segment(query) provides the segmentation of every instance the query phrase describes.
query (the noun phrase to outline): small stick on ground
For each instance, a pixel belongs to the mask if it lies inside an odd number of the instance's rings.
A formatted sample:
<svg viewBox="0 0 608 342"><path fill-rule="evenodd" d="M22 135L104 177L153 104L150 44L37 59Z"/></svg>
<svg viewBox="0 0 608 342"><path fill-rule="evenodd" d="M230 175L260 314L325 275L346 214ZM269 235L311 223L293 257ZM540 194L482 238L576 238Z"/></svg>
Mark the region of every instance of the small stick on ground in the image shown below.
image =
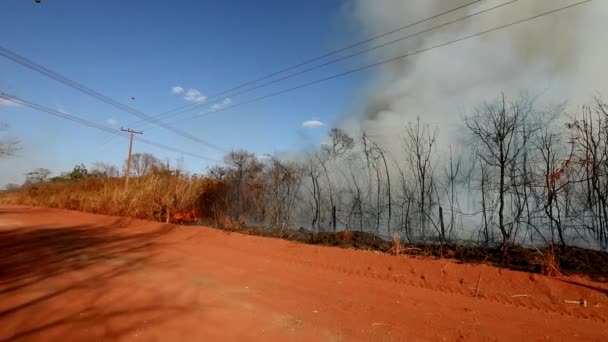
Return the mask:
<svg viewBox="0 0 608 342"><path fill-rule="evenodd" d="M520 294L516 295L512 295L511 297L513 298L522 297L530 297L530 295L526 294Z"/></svg>
<svg viewBox="0 0 608 342"><path fill-rule="evenodd" d="M481 279L481 275L480 273L477 283L475 293L475 297L477 297L479 292L480 285Z"/></svg>
<svg viewBox="0 0 608 342"><path fill-rule="evenodd" d="M443 267L441 267L443 268L439 271L443 273L446 268L448 267L449 263L448 263Z"/></svg>
<svg viewBox="0 0 608 342"><path fill-rule="evenodd" d="M564 300L565 303L572 304L577 304L581 306L582 307L587 307L587 301L583 299L579 299L581 300Z"/></svg>

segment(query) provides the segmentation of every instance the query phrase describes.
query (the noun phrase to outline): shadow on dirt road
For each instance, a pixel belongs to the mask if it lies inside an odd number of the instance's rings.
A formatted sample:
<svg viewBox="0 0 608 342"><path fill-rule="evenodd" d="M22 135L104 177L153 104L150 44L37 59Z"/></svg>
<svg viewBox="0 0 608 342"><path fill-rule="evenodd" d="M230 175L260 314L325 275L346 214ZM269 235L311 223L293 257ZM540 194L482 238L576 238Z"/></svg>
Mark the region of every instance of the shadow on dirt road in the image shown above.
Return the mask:
<svg viewBox="0 0 608 342"><path fill-rule="evenodd" d="M0 230L0 326L4 326L0 334L0 341L11 341L34 337L44 332L56 333L61 336L60 329L71 329L75 325L90 325L90 337L116 338L138 329L143 321L150 323L176 317L184 308L162 305L148 297L144 300L138 300L134 289L124 284L124 276L159 262L154 260L155 252L163 243L159 239L171 231L171 226L148 232L133 233L119 227L124 226L123 220L119 219L111 224L102 226L71 226L49 227L33 226Z"/></svg>

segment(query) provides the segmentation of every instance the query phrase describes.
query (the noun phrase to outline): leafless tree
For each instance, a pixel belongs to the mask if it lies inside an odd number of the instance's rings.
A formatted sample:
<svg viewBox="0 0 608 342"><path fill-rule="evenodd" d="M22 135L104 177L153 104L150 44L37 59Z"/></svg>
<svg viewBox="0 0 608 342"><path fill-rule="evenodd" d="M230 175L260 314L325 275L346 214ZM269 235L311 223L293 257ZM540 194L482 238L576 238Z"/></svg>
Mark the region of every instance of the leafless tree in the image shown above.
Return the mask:
<svg viewBox="0 0 608 342"><path fill-rule="evenodd" d="M259 206L263 197L263 192L261 188L261 180L259 179L263 166L254 154L243 150L230 151L225 157L226 171L225 179L232 185L231 192L236 203L236 206L232 206L232 212L233 216L238 216L246 214L249 208L253 206ZM257 220L264 216L264 212L259 212L255 215Z"/></svg>
<svg viewBox="0 0 608 342"><path fill-rule="evenodd" d="M416 122L407 124L403 145L409 168L413 173L418 215L418 219L420 226L419 238L424 239L427 235L428 221L432 214L433 196L435 182L434 167L434 150L438 132L437 129L431 129L429 125L421 123L419 117Z"/></svg>
<svg viewBox="0 0 608 342"><path fill-rule="evenodd" d="M447 237L447 240L450 240L456 224L456 211L460 209L458 202L458 195L456 192L456 187L460 181L461 173L462 159L459 154L456 158L453 154L452 146L449 147L449 158L444 168L445 180L443 187L449 204L449 215L450 219L446 234L444 225L441 226L441 235Z"/></svg>
<svg viewBox="0 0 608 342"><path fill-rule="evenodd" d="M381 190L382 183L381 182L381 176L378 162L379 158L371 141L363 131L362 138L363 149L368 176L368 192L371 194L375 186L375 206L374 210L375 222L375 230L376 234L379 234L380 228L380 224L382 213ZM374 205L372 202L370 205Z"/></svg>
<svg viewBox="0 0 608 342"><path fill-rule="evenodd" d="M354 139L341 129L337 128L332 128L329 133L329 142L322 145L322 149L328 154L332 156L338 156L344 154L354 146Z"/></svg>
<svg viewBox="0 0 608 342"><path fill-rule="evenodd" d="M320 197L320 205L327 205L330 213L330 224L334 232L336 231L338 218L337 213L340 209L336 200L337 193L333 190L335 186L333 177L337 171L337 165L345 160L343 159L347 157L354 147L354 139L346 132L338 128L332 128L328 134L328 138L329 142L322 145L321 149L323 153L314 154L314 157L323 174L327 190L328 203ZM321 191L321 183L317 181L318 190Z"/></svg>
<svg viewBox="0 0 608 342"><path fill-rule="evenodd" d="M217 165L209 168L207 173L210 177L215 178L220 180L224 179L224 177L226 174L226 168L222 166Z"/></svg>
<svg viewBox="0 0 608 342"><path fill-rule="evenodd" d="M400 213L398 220L398 226L401 233L405 234L406 239L411 243L414 242L411 220L411 212L414 201L414 197L411 182L407 176L405 170L396 162L396 168L398 172L400 185L400 191L397 196L398 206Z"/></svg>
<svg viewBox="0 0 608 342"><path fill-rule="evenodd" d="M357 229L360 231L364 231L364 212L363 207L364 199L364 195L360 184L357 180L355 173L354 168L350 168L349 171L350 182L348 182L350 192L350 196L351 200L350 209L348 217L348 223L347 227L351 227L353 226L351 222L354 218L357 224Z"/></svg>
<svg viewBox="0 0 608 342"><path fill-rule="evenodd" d="M381 225L381 220L386 206L387 212L387 216L386 227L388 235L391 236L392 204L391 182L389 169L385 151L363 131L361 138L368 174L368 180L370 191L375 185L375 216L376 232L379 232ZM382 202L385 195L386 197L386 205ZM383 192L383 185L385 179L386 185ZM373 174L375 179L372 179L372 170Z"/></svg>
<svg viewBox="0 0 608 342"><path fill-rule="evenodd" d="M306 187L312 197L309 203L313 213L311 228L317 232L321 230L322 213L321 212L321 189L319 185L320 171L319 172L318 158L315 156L308 158L308 159L305 171L306 176L310 178L310 184Z"/></svg>
<svg viewBox="0 0 608 342"><path fill-rule="evenodd" d="M26 174L26 179L25 184L35 184L42 183L48 180L48 178L51 174L51 171L45 168L38 168L31 171Z"/></svg>
<svg viewBox="0 0 608 342"><path fill-rule="evenodd" d="M391 179L387 161L386 154L380 146L374 142L372 142L372 147L373 145L375 151L379 156L383 164L387 185L386 184L387 206L388 211L387 222L387 232L390 237L391 235L392 209L393 202L391 190Z"/></svg>
<svg viewBox="0 0 608 342"><path fill-rule="evenodd" d="M480 163L480 177L481 205L481 216L482 214L481 231L485 244L488 245L492 242L494 242L494 231L492 227L494 209L495 207L489 185L491 178L492 178L489 173L489 168L485 163Z"/></svg>
<svg viewBox="0 0 608 342"><path fill-rule="evenodd" d="M0 159L15 156L21 148L20 142L17 140L8 138L0 140ZM8 124L0 122L0 131L4 131L8 129Z"/></svg>
<svg viewBox="0 0 608 342"><path fill-rule="evenodd" d="M8 191L15 191L21 189L21 185L13 183L9 183L5 185L5 190Z"/></svg>
<svg viewBox="0 0 608 342"><path fill-rule="evenodd" d="M602 248L608 247L608 113L606 105L597 97L594 106L583 106L582 114L569 125L572 138L575 143L575 155L583 175L584 188L580 192L581 202L585 204L584 209L590 219L582 218L582 224L592 232L594 238Z"/></svg>
<svg viewBox="0 0 608 342"><path fill-rule="evenodd" d="M149 153L136 153L132 155L131 164L131 170L132 176L139 177L145 176L157 168L162 168L162 162L157 158L153 155ZM126 160L125 163L126 166Z"/></svg>
<svg viewBox="0 0 608 342"><path fill-rule="evenodd" d="M95 162L92 166L90 173L91 175L101 177L117 177L121 174L120 173L117 167L113 165L107 163L99 162Z"/></svg>
<svg viewBox="0 0 608 342"><path fill-rule="evenodd" d="M561 245L566 245L564 230L565 230L564 219L564 207L569 200L565 195L571 179L568 175L573 165L574 153L574 145L572 140L569 148L564 146L563 135L558 131L547 127L540 131L538 142L536 147L540 153L543 161L542 165L543 195L543 206L544 212L550 221L551 242L554 243L554 231L556 231Z"/></svg>
<svg viewBox="0 0 608 342"><path fill-rule="evenodd" d="M271 215L270 222L272 226L283 229L290 224L293 210L296 201L298 197L298 193L301 183L301 177L302 171L299 165L294 163L290 164L281 161L277 158L273 157L269 160L269 165L266 172L268 201L271 209Z"/></svg>
<svg viewBox="0 0 608 342"><path fill-rule="evenodd" d="M477 146L476 153L481 162L487 167L488 175L496 176L490 179L484 186L492 185L498 195L498 227L501 233L503 245L506 249L513 239L516 219L508 222L506 216L506 206L509 199L509 193L513 188L513 182L514 171L520 166L516 164L521 161L522 155L530 142L532 136L540 129L540 125L530 125L526 126L533 112L533 102L523 97L517 102L508 102L504 93L499 100L493 103L484 103L472 116L466 117L465 123L473 137L472 145ZM496 170L495 174L490 169Z"/></svg>

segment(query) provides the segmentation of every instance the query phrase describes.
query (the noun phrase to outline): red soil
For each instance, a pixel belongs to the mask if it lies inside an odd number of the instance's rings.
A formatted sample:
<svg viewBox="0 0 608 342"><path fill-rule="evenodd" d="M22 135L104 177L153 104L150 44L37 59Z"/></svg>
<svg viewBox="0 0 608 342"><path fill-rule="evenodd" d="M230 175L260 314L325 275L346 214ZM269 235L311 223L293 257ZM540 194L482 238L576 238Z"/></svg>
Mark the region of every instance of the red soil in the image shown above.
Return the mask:
<svg viewBox="0 0 608 342"><path fill-rule="evenodd" d="M552 278L480 265L459 264L449 260L429 260L383 255L378 253L305 245L281 240L251 236L198 227L185 227L121 218L50 209L2 206L0 210L0 341L18 340L55 341L131 340L152 341L281 340L332 341L501 340L524 341L608 341L608 286L576 277ZM586 299L587 308L563 301Z"/></svg>

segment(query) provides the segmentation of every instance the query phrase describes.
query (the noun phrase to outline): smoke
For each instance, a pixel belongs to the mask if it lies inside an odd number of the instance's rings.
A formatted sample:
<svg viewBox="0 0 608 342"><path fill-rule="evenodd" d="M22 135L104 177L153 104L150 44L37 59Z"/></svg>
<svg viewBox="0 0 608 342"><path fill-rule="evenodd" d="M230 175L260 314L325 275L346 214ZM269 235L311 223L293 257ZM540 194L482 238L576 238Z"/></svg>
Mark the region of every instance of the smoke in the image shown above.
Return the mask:
<svg viewBox="0 0 608 342"><path fill-rule="evenodd" d="M608 15L608 1L595 1L574 8L471 39L409 57L377 68L370 82L362 90L354 110L342 119L342 125L347 128L363 127L390 149L395 148L405 123L420 117L421 121L438 127L440 131L439 145L452 144L463 128L462 117L482 102L494 100L502 92L515 98L521 91L539 97L539 102L553 103L567 101L572 107L587 102L592 96L600 94L608 95L608 84L602 80L608 55L608 46L598 41L606 31L603 21ZM368 57L367 63L395 57L575 3L576 0L521 0L470 19L376 51ZM358 35L362 38L378 35L470 2L470 0L447 1L439 0L353 0L345 6L343 13L350 25L358 29ZM370 44L375 45L420 31L509 1L498 0L482 2L403 31L398 32Z"/></svg>

